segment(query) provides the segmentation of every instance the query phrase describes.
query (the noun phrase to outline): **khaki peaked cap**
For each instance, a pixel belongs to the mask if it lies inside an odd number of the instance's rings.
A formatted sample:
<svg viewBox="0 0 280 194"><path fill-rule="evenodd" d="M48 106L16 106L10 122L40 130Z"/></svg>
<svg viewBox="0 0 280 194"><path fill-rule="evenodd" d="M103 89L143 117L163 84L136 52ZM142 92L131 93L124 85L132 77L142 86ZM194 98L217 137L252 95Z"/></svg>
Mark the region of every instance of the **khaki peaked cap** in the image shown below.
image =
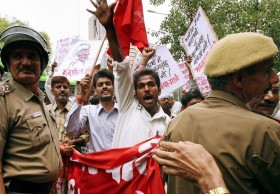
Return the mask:
<svg viewBox="0 0 280 194"><path fill-rule="evenodd" d="M217 77L229 74L264 61L274 57L278 51L277 47L271 38L261 34L252 32L247 32L243 33L238 33L229 35L218 41L213 47L208 54L205 64L204 73L209 77Z"/></svg>

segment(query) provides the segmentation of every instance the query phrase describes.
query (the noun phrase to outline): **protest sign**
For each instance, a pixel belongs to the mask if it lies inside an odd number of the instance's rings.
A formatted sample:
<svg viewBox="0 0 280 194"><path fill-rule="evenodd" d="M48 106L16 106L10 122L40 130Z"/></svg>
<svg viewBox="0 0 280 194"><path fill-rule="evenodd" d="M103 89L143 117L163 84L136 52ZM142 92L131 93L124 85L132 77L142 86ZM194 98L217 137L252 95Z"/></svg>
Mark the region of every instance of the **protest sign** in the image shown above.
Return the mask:
<svg viewBox="0 0 280 194"><path fill-rule="evenodd" d="M67 54L68 54L71 47L72 40L78 39L78 36L75 36L73 37L61 39L57 41L57 45L55 55L55 62L56 62L58 66L62 63Z"/></svg>
<svg viewBox="0 0 280 194"><path fill-rule="evenodd" d="M137 49L138 50L136 50L134 55L135 55L133 60L132 63L131 67L133 70L134 73L135 71L138 67L140 64L142 56L141 52Z"/></svg>
<svg viewBox="0 0 280 194"><path fill-rule="evenodd" d="M93 65L93 62L97 56L96 55L102 42L101 40L93 40L95 41L86 40L74 39L76 40L72 40L71 47L68 53L65 57L59 68L57 68L54 74L55 76L57 75L61 75L65 76L71 81L79 81L89 72ZM105 46L102 47L101 53L104 53L106 48L107 43L104 43ZM98 55L99 59L98 58L97 63L98 65L101 61L102 55Z"/></svg>
<svg viewBox="0 0 280 194"><path fill-rule="evenodd" d="M161 95L167 95L173 93L173 92L181 87L186 84L186 80L183 75L177 64L177 63L172 56L170 52L166 46L156 46L156 52L152 58L148 61L147 68L151 68L155 70L159 75L161 82Z"/></svg>
<svg viewBox="0 0 280 194"><path fill-rule="evenodd" d="M183 90L184 88L187 92L190 88L188 84L187 83L187 82L189 79L189 71L186 66L185 62L181 62L177 64L182 73L183 74L186 81L186 83L183 87Z"/></svg>
<svg viewBox="0 0 280 194"><path fill-rule="evenodd" d="M193 75L202 93L208 93L211 89L203 70L205 64L205 60L208 53L212 47L218 40L216 35L212 28L212 27L205 13L200 6L193 21L181 41L182 45L185 49L188 55L192 55L193 60L191 64L193 72Z"/></svg>

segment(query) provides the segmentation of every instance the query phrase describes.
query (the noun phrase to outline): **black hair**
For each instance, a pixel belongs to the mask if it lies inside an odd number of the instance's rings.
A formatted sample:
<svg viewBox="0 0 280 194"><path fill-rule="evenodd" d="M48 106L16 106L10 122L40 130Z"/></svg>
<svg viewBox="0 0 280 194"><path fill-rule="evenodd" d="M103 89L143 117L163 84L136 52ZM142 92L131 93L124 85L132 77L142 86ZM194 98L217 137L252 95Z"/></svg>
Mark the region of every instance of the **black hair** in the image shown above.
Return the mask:
<svg viewBox="0 0 280 194"><path fill-rule="evenodd" d="M93 84L94 88L96 88L97 80L100 78L105 77L110 79L113 85L114 85L114 76L112 72L111 72L107 69L103 69L99 70L94 76L93 79Z"/></svg>
<svg viewBox="0 0 280 194"><path fill-rule="evenodd" d="M160 79L158 74L155 70L148 68L142 70L138 72L137 72L133 75L134 87L135 91L137 91L137 83L140 77L148 75L151 75L155 80L157 86L160 92L161 88L160 90Z"/></svg>
<svg viewBox="0 0 280 194"><path fill-rule="evenodd" d="M51 81L51 88L53 88L55 84L62 83L67 83L68 86L70 86L69 80L64 76L54 76Z"/></svg>
<svg viewBox="0 0 280 194"><path fill-rule="evenodd" d="M224 75L226 76L212 77L207 77L209 84L210 85L212 90L225 90L226 88L228 78L229 80L229 75Z"/></svg>
<svg viewBox="0 0 280 194"><path fill-rule="evenodd" d="M181 103L183 106L187 107L188 102L195 98L197 98L202 100L206 99L204 97L198 88L193 88L182 96Z"/></svg>

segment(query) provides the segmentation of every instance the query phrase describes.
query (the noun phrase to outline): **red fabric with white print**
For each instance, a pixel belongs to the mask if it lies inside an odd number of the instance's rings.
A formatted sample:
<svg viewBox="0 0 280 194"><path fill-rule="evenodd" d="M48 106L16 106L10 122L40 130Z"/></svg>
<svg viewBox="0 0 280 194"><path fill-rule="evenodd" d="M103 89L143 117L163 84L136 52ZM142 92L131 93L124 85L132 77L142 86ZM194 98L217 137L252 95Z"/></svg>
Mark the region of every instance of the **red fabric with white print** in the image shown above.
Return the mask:
<svg viewBox="0 0 280 194"><path fill-rule="evenodd" d="M91 193L92 194L163 194L165 193L161 177L161 174L159 166L151 157L153 149L157 147L158 143L161 138L158 136L151 139L147 140L132 147L114 149L83 155L75 150L68 165L68 193L83 194ZM63 180L63 174L57 184L57 188L60 194L62 192L61 183Z"/></svg>

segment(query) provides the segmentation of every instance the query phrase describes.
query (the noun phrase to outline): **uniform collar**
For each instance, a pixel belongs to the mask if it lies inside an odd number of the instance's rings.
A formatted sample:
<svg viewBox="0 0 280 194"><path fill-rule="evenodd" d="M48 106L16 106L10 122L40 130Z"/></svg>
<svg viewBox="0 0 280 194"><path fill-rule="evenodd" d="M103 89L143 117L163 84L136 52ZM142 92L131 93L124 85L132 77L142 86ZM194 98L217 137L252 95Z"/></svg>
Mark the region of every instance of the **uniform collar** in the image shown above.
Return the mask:
<svg viewBox="0 0 280 194"><path fill-rule="evenodd" d="M34 96L38 97L41 101L44 101L45 96L43 92L41 91L39 87L38 86L37 93L38 91L38 96L37 96L34 94L29 90L21 84L18 82L12 79L10 80L11 84L15 86L18 90L19 93L20 91L22 98L26 101L28 101Z"/></svg>
<svg viewBox="0 0 280 194"><path fill-rule="evenodd" d="M217 90L213 90L209 95L209 96L206 98L210 100L212 98L218 98L224 101L226 101L230 103L243 108L249 110L246 106L246 104L239 98L233 94L226 91Z"/></svg>

